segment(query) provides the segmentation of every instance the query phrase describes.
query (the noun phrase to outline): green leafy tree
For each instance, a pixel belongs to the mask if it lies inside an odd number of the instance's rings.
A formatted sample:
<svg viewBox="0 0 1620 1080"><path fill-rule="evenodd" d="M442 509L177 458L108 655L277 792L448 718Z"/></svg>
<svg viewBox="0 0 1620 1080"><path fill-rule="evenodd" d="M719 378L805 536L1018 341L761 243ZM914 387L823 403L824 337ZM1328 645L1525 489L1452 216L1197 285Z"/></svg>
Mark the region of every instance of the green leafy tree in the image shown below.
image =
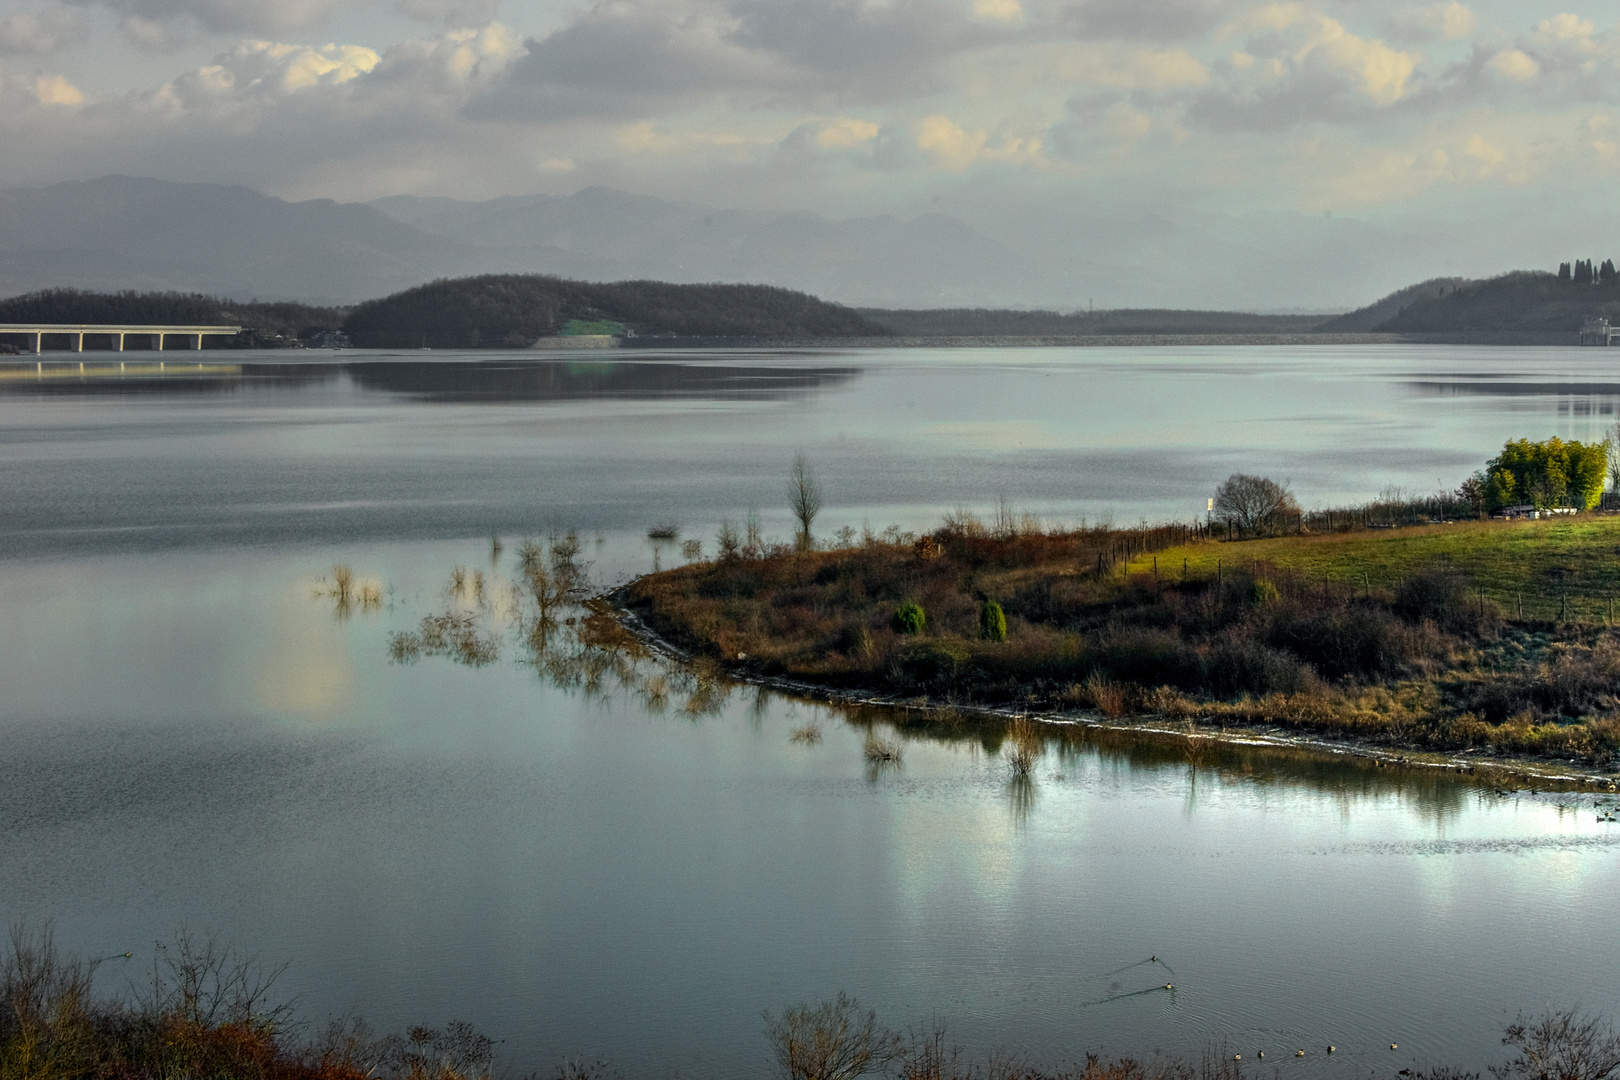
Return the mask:
<svg viewBox="0 0 1620 1080"><path fill-rule="evenodd" d="M1538 442L1524 439L1507 441L1501 454L1487 463L1483 481L1485 499L1491 509L1525 502L1541 508L1565 506L1587 511L1597 505L1606 480L1611 444L1609 439L1597 444L1566 441L1554 437Z"/></svg>

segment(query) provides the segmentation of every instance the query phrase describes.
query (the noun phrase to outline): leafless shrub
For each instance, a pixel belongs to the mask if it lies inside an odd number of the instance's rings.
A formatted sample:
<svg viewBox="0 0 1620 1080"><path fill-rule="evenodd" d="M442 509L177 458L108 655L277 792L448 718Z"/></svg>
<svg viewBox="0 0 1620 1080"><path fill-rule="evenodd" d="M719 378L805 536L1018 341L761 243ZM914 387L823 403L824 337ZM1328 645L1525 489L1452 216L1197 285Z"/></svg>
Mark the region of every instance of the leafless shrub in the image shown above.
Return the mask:
<svg viewBox="0 0 1620 1080"><path fill-rule="evenodd" d="M30 1046L36 1076L75 1075L92 1055L90 1019L94 965L62 957L57 951L51 925L32 932L20 921L11 927L11 950L0 969L0 1045L20 1042Z"/></svg>
<svg viewBox="0 0 1620 1080"><path fill-rule="evenodd" d="M273 1002L269 992L288 965L267 966L257 954L245 954L221 943L214 933L200 935L183 928L177 931L172 944L157 943L148 987L143 1005L151 1014L176 1016L186 1022L206 1029L225 1024L275 1029L292 1014L293 1004Z"/></svg>
<svg viewBox="0 0 1620 1080"><path fill-rule="evenodd" d="M864 740L863 749L865 759L872 764L899 764L903 756L903 746L898 742L886 739L869 730Z"/></svg>
<svg viewBox="0 0 1620 1080"><path fill-rule="evenodd" d="M334 584L333 595L341 601L346 601L350 596L353 577L352 567L340 563L332 568L332 576Z"/></svg>
<svg viewBox="0 0 1620 1080"><path fill-rule="evenodd" d="M1499 1080L1604 1080L1620 1069L1620 1037L1607 1022L1570 1010L1548 1012L1536 1018L1521 1016L1505 1029L1502 1043L1512 1049L1514 1055L1505 1062L1491 1067L1492 1074Z"/></svg>
<svg viewBox="0 0 1620 1080"><path fill-rule="evenodd" d="M803 1004L786 1008L776 1015L768 1011L764 1015L766 1033L782 1076L789 1080L848 1080L885 1067L901 1052L900 1036L877 1023L874 1011L861 1012L857 1001L841 991L835 999L815 1005Z"/></svg>
<svg viewBox="0 0 1620 1080"><path fill-rule="evenodd" d="M1027 718L1021 717L1013 721L1008 730L1009 741L1004 754L1015 775L1027 777L1031 775L1042 750L1042 740L1037 726Z"/></svg>
<svg viewBox="0 0 1620 1080"><path fill-rule="evenodd" d="M560 1064L552 1080L622 1080L623 1073L605 1061L589 1061L569 1058Z"/></svg>
<svg viewBox="0 0 1620 1080"><path fill-rule="evenodd" d="M485 1080L493 1071L493 1041L469 1023L451 1020L442 1031L418 1025L402 1036L392 1036L383 1043L386 1069L401 1080Z"/></svg>
<svg viewBox="0 0 1620 1080"><path fill-rule="evenodd" d="M821 727L813 722L792 730L790 737L790 741L796 744L812 745L820 742L823 738Z"/></svg>
<svg viewBox="0 0 1620 1080"><path fill-rule="evenodd" d="M698 561L702 556L702 540L692 539L682 542L681 549L683 558L689 562Z"/></svg>
<svg viewBox="0 0 1620 1080"><path fill-rule="evenodd" d="M900 1048L892 1067L892 1074L899 1080L977 1080L979 1071L964 1062L962 1049L953 1043L947 1044L944 1024L936 1022L932 1028L913 1030Z"/></svg>
<svg viewBox="0 0 1620 1080"><path fill-rule="evenodd" d="M733 561L741 557L742 543L736 528L729 519L723 519L717 535L717 545L721 561Z"/></svg>

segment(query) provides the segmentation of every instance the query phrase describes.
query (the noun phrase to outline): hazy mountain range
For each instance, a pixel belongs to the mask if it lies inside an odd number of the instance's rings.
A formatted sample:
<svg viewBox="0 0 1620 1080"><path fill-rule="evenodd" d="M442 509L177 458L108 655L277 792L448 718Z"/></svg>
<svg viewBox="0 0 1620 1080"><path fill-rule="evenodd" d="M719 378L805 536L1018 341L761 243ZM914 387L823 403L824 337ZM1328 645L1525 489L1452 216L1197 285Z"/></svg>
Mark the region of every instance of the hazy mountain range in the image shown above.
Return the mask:
<svg viewBox="0 0 1620 1080"><path fill-rule="evenodd" d="M537 272L598 281L646 278L672 282L732 282L780 285L846 304L877 307L1045 307L1062 311L1135 306L1267 311L1338 311L1355 308L1442 267L1483 263L1453 232L1413 247L1364 222L1285 213L1176 220L1157 212L1057 219L1010 206L993 222L969 223L943 213L836 220L814 215L713 209L592 186L569 196L519 196L477 202L398 196L363 204L316 200L289 202L242 187L110 176L90 181L0 190L0 296L51 287L198 291L221 296L345 304L383 295L437 278L482 273Z"/></svg>

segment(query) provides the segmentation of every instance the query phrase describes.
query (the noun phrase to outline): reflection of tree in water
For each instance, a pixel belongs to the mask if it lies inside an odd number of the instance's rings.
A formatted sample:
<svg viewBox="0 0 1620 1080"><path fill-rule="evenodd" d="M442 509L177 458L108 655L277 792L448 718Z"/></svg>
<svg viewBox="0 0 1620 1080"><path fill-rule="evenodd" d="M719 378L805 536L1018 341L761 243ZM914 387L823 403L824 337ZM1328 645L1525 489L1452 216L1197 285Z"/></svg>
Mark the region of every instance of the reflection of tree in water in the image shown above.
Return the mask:
<svg viewBox="0 0 1620 1080"><path fill-rule="evenodd" d="M424 617L416 629L392 635L389 655L399 664L437 656L475 669L495 662L508 647L545 682L573 693L628 697L649 713L677 712L692 718L719 714L737 689L747 687L756 716L777 699L801 700L757 685L734 682L720 665L703 657L685 663L653 650L625 626L605 599L591 597L590 564L581 561L578 537L572 534L519 544L515 581L456 568L446 591L447 610ZM1036 722L939 706L919 707L857 703L822 706L862 732L868 776L873 780L901 768L905 744L922 739L959 747L974 742L1008 768L1007 795L1015 817L1025 821L1039 800L1035 764L1042 755L1053 753L1064 774L1074 775L1086 759L1137 774L1182 774L1192 786L1200 776L1261 787L1303 787L1335 797L1345 812L1366 801L1396 796L1432 818L1443 819L1463 810L1476 791L1471 783L1438 770L1383 767L1369 760L1300 747L1231 744L1203 732L1171 733ZM814 718L790 731L791 742L810 747L822 742L822 723Z"/></svg>
<svg viewBox="0 0 1620 1080"><path fill-rule="evenodd" d="M631 400L732 400L763 401L792 400L850 382L861 374L861 369L849 366L756 364L611 360L587 362L522 358L470 362L372 361L346 365L344 370L355 385L368 391L394 393L434 402L508 402L616 399Z"/></svg>
<svg viewBox="0 0 1620 1080"><path fill-rule="evenodd" d="M674 700L683 714L695 716L718 714L729 698L732 684L711 664L679 664L651 650L619 622L606 602L592 598L588 563L580 561L580 541L573 533L544 540L523 540L517 548L517 579L508 581L456 566L444 595L448 610L423 617L416 629L394 633L389 640L390 659L406 665L425 657L439 657L475 669L496 662L505 648L517 648L520 662L529 666L549 685L594 696L628 695L649 712L664 712Z"/></svg>

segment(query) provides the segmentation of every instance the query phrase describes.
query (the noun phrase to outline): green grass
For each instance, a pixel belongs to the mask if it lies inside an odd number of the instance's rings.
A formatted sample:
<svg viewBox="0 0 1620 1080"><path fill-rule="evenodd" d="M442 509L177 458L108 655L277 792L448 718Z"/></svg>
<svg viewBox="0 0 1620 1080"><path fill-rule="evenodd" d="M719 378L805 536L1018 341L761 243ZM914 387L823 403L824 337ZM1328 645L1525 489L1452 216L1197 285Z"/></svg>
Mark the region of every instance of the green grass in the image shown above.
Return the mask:
<svg viewBox="0 0 1620 1080"><path fill-rule="evenodd" d="M1620 597L1620 517L1581 516L1563 520L1467 522L1311 536L1292 536L1227 543L1199 543L1136 556L1120 571L1127 574L1151 574L1155 558L1162 578L1174 581L1184 572L1195 578L1214 578L1218 562L1227 572L1270 566L1349 587L1393 590L1411 576L1443 567L1456 571L1515 619L1522 603L1526 621L1558 621L1563 599L1567 599L1567 620L1601 624L1608 619L1612 600Z"/></svg>

